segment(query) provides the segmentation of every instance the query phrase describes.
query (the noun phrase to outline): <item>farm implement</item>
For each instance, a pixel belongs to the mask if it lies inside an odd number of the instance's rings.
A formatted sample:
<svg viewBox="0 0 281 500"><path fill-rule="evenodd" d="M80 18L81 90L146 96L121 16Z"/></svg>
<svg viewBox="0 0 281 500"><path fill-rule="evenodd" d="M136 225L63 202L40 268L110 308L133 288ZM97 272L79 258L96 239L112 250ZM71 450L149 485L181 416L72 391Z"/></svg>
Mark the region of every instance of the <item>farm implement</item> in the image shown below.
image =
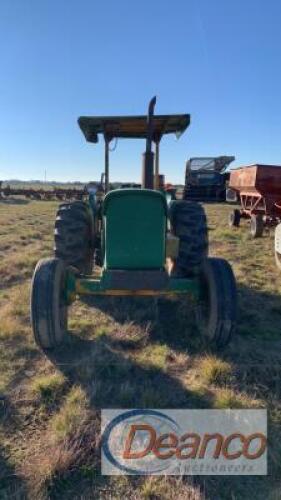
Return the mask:
<svg viewBox="0 0 281 500"><path fill-rule="evenodd" d="M42 189L18 188L8 186L3 186L3 182L0 181L0 198L7 198L15 196L21 196L27 199L40 200L45 200L45 201L57 199L62 201L69 200L82 200L88 196L88 192L87 187L82 189L72 188L67 189L67 188Z"/></svg>
<svg viewBox="0 0 281 500"><path fill-rule="evenodd" d="M150 102L147 116L80 117L78 123L87 141L97 143L100 135L104 137L105 152L104 190L91 190L87 200L60 204L55 221L54 248L55 257L38 261L33 275L31 295L31 318L35 341L43 348L54 348L61 343L67 331L67 312L72 302L83 295L124 296L184 296L194 304L195 316L198 329L209 343L219 348L225 346L230 340L235 327L236 305L236 292L235 279L230 265L224 259L208 258L208 239L206 217L202 206L195 202L180 200L172 200L171 194L161 189L159 166L159 147L162 137L167 134L182 134L189 125L191 117L187 114L177 115L154 115L155 97ZM120 138L146 139L146 149L143 156L141 188L109 189L109 147L111 140Z"/></svg>
<svg viewBox="0 0 281 500"><path fill-rule="evenodd" d="M281 166L258 164L239 168L231 171L229 184L229 188L237 193L240 199L241 208L233 210L229 217L229 225L239 227L241 218L250 219L250 228L251 234L254 238L262 236L265 227L274 226L280 222L281 218Z"/></svg>
<svg viewBox="0 0 281 500"><path fill-rule="evenodd" d="M186 164L185 184L183 197L187 200L191 200L211 202L221 202L226 200L226 187L230 174L227 169L231 162L235 160L235 156L221 156L217 157L198 157L190 158Z"/></svg>

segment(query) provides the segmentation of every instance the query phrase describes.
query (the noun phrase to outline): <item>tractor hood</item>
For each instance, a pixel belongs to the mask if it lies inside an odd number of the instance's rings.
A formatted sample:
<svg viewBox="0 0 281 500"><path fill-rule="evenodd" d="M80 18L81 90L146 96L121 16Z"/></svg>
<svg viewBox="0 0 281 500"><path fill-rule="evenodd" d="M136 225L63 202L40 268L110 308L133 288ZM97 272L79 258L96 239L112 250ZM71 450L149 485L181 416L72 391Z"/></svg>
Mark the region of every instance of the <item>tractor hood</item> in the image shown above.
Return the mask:
<svg viewBox="0 0 281 500"><path fill-rule="evenodd" d="M111 116L89 117L83 116L78 119L79 126L88 142L97 143L99 134L103 134L109 141L115 138L120 138L145 139L147 136L147 116ZM174 115L157 115L153 116L153 127L152 140L155 142L159 142L164 134L169 134L174 133L178 138L186 129L190 123L190 114L176 114Z"/></svg>

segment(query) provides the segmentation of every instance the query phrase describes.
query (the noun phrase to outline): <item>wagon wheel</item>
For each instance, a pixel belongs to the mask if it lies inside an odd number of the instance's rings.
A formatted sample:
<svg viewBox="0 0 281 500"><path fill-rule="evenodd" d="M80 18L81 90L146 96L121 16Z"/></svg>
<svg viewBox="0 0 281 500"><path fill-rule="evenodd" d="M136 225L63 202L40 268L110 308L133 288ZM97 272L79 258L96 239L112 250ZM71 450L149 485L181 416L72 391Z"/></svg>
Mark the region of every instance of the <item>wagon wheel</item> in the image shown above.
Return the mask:
<svg viewBox="0 0 281 500"><path fill-rule="evenodd" d="M241 214L239 209L234 209L229 215L229 226L234 227L238 227L240 224Z"/></svg>
<svg viewBox="0 0 281 500"><path fill-rule="evenodd" d="M197 327L209 345L216 347L217 349L225 347L230 341L235 330L236 322L237 295L235 278L231 266L226 260L218 258L207 258L203 264L199 278L200 290L199 302L196 308L195 312Z"/></svg>
<svg viewBox="0 0 281 500"><path fill-rule="evenodd" d="M261 237L263 233L264 227L263 217L262 214L255 214L251 215L250 229L252 237L254 238Z"/></svg>
<svg viewBox="0 0 281 500"><path fill-rule="evenodd" d="M281 270L281 223L280 223L276 226L275 231L275 258L276 264L279 270Z"/></svg>

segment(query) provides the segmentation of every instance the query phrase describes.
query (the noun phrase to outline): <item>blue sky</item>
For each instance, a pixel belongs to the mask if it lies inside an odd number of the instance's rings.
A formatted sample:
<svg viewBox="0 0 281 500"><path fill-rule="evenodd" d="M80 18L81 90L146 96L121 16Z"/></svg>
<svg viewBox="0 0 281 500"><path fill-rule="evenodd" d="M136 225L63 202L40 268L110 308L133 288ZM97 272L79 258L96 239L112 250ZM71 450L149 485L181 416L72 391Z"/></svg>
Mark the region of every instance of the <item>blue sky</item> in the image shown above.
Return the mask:
<svg viewBox="0 0 281 500"><path fill-rule="evenodd" d="M43 179L46 168L48 180L93 180L99 178L103 165L103 146L86 144L76 123L78 115L135 114L145 113L150 96L158 95L157 113L191 112L191 126L178 142L172 137L163 139L161 149L161 169L168 181L183 182L185 161L189 156L236 155L236 165L256 162L281 163L281 97L281 39L280 35L281 5L280 0L149 0L136 1L122 0L105 2L93 0L1 0L0 8L0 178ZM120 141L111 156L111 180L140 180L141 154L145 146L142 141Z"/></svg>

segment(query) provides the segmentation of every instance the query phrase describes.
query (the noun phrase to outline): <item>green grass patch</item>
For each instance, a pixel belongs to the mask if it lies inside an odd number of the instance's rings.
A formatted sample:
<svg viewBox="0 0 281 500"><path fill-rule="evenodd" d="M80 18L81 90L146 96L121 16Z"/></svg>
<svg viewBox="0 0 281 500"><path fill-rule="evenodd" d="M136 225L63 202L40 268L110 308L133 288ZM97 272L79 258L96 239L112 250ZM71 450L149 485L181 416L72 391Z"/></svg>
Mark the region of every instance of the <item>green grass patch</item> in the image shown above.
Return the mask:
<svg viewBox="0 0 281 500"><path fill-rule="evenodd" d="M51 431L52 431L56 442L62 441L70 437L70 435L78 431L79 427L84 423L87 415L88 401L87 397L82 388L78 386L73 386L65 398L63 403L58 413L52 417L50 424Z"/></svg>
<svg viewBox="0 0 281 500"><path fill-rule="evenodd" d="M34 379L31 384L31 390L34 395L43 403L50 403L54 401L61 394L66 382L64 375L58 372L52 374L39 376Z"/></svg>
<svg viewBox="0 0 281 500"><path fill-rule="evenodd" d="M260 407L260 402L256 400L250 398L248 395L241 392L239 393L234 392L232 389L224 388L223 390L222 388L215 391L213 401L213 407L217 409L247 409Z"/></svg>
<svg viewBox="0 0 281 500"><path fill-rule="evenodd" d="M219 384L217 385L225 384L230 378L232 371L231 364L227 362L222 360L216 356L212 355L213 356L209 355L205 357L200 359L199 365L199 369L200 375L204 383L209 384Z"/></svg>
<svg viewBox="0 0 281 500"><path fill-rule="evenodd" d="M169 351L168 347L164 344L156 344L152 345L150 344L143 348L141 352L137 354L136 359L139 364L145 366L152 366L152 367L164 370L166 366L167 362L167 356Z"/></svg>

